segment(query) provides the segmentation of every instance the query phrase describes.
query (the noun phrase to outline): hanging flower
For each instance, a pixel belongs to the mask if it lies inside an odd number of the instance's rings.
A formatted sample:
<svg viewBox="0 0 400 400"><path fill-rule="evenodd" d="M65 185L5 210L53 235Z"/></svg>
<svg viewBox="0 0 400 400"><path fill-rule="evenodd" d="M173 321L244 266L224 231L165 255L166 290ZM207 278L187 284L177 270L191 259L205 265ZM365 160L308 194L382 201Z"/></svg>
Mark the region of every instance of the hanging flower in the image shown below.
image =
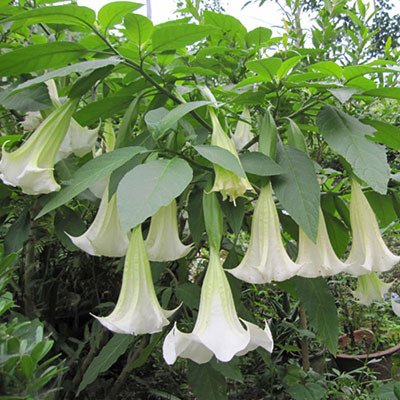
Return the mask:
<svg viewBox="0 0 400 400"><path fill-rule="evenodd" d="M118 214L116 193L109 199L108 184L103 193L99 209L95 218L88 230L82 236L75 237L68 235L73 243L79 248L91 255L97 256L120 257L125 256L129 243L127 232L122 231Z"/></svg>
<svg viewBox="0 0 400 400"><path fill-rule="evenodd" d="M27 112L23 121L20 122L20 124L25 131L32 131L36 129L40 124L43 120L43 119L40 113L41 112Z"/></svg>
<svg viewBox="0 0 400 400"><path fill-rule="evenodd" d="M21 187L24 193L33 195L49 193L60 189L59 184L55 181L53 172L56 155L67 132L71 117L76 107L77 101L69 101L64 104L55 110L46 118L26 141L18 149L11 153L5 152L5 145L3 145L3 154L0 163L0 177L5 184Z"/></svg>
<svg viewBox="0 0 400 400"><path fill-rule="evenodd" d="M235 202L236 198L241 196L248 190L253 190L250 183L246 177L242 177L214 163L215 179L212 191L217 191L221 193L224 200L228 197L230 201ZM223 130L215 113L211 109L210 112L213 128L211 140L211 144L225 149L232 153L239 161L239 158L234 143L226 134Z"/></svg>
<svg viewBox="0 0 400 400"><path fill-rule="evenodd" d="M173 261L184 257L188 254L192 247L192 245L183 245L179 238L177 220L177 208L175 198L169 205L160 208L152 217L149 232L145 242L149 260L162 262L165 261Z"/></svg>
<svg viewBox="0 0 400 400"><path fill-rule="evenodd" d="M232 136L233 141L237 150L241 150L255 137L251 131L251 117L248 108L244 108L244 109L241 115L241 120L238 121L235 132ZM258 146L255 144L248 148L251 151L256 151Z"/></svg>
<svg viewBox="0 0 400 400"><path fill-rule="evenodd" d="M388 249L381 236L377 220L374 213L359 184L354 177L351 182L350 218L352 230L352 245L349 256L346 262L349 266L345 271L356 276L367 274L371 272L382 272L390 270L394 265L400 261L400 257L395 255Z"/></svg>
<svg viewBox="0 0 400 400"><path fill-rule="evenodd" d="M342 272L347 266L347 264L341 261L336 255L331 245L322 210L320 208L319 213L319 224L316 244L310 239L300 227L299 232L299 248L296 263L303 266L297 274L302 277L313 278L321 276L331 276Z"/></svg>
<svg viewBox="0 0 400 400"><path fill-rule="evenodd" d="M377 273L373 272L371 273L359 276L357 280L357 287L353 294L353 295L358 301L361 304L369 306L373 302L380 302L384 300L384 296L388 291L392 283L386 283L379 279Z"/></svg>
<svg viewBox="0 0 400 400"><path fill-rule="evenodd" d="M169 324L168 318L177 310L169 311L162 309L157 299L153 283L150 265L148 259L140 225L133 229L125 261L121 291L115 308L109 316L105 317L101 317L95 316L100 323L110 330L117 333L138 335L141 334L151 334L161 331L163 327Z"/></svg>
<svg viewBox="0 0 400 400"><path fill-rule="evenodd" d="M226 270L239 279L251 283L265 283L273 281L282 281L288 279L297 274L302 265L298 265L290 259L284 248L281 237L279 220L275 205L273 198L271 184L269 183L262 188L255 208L252 221L250 241L249 246L243 259L237 268Z"/></svg>
<svg viewBox="0 0 400 400"><path fill-rule="evenodd" d="M178 357L188 358L195 362L200 364L208 362L214 356L222 362L227 362L235 356L243 355L259 346L272 353L273 341L271 333L267 323L264 330L253 324L239 319L237 315L230 287L220 261L218 252L211 247L210 254L210 261L202 287L200 303L198 316L192 333L181 333L175 325L163 343L163 352L164 358L168 364L173 364Z"/></svg>

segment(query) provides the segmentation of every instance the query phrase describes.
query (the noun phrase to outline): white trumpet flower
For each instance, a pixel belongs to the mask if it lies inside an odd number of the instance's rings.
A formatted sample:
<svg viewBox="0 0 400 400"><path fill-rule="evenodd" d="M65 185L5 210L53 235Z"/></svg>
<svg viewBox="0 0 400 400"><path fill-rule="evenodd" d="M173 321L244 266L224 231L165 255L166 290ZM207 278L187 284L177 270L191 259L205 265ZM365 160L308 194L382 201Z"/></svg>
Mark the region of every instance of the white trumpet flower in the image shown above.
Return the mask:
<svg viewBox="0 0 400 400"><path fill-rule="evenodd" d="M214 356L222 362L227 362L237 355L243 355L259 346L272 353L273 341L271 333L267 323L264 330L253 324L239 319L236 312L232 294L228 281L221 264L218 252L211 247L209 264L203 284L202 289L198 316L192 333L181 333L175 325L166 338L163 345L163 353L165 361L169 364L173 364L178 357L188 358L195 362L200 364L208 362Z"/></svg>
<svg viewBox="0 0 400 400"><path fill-rule="evenodd" d="M224 200L228 197L230 201L235 202L236 198L241 196L248 190L252 191L253 189L247 177L242 177L214 163L215 179L212 191L217 191L221 193ZM230 139L223 130L215 113L211 109L210 113L213 129L211 140L211 144L223 148L231 153L239 160L238 154L231 138Z"/></svg>
<svg viewBox="0 0 400 400"><path fill-rule="evenodd" d="M79 248L91 255L98 256L117 257L121 257L125 255L129 244L128 236L126 232L122 231L119 218L117 204L116 193L109 199L108 184L103 193L98 212L94 220L88 230L80 236L76 237L68 235L73 243Z"/></svg>
<svg viewBox="0 0 400 400"><path fill-rule="evenodd" d="M316 243L309 239L305 233L300 227L299 232L299 248L296 263L303 266L297 274L302 277L313 278L321 276L325 277L334 275L339 273L346 269L348 265L340 260L336 255L331 245L322 210L320 208L319 213L319 223Z"/></svg>
<svg viewBox="0 0 400 400"><path fill-rule="evenodd" d="M377 220L373 211L358 182L353 178L351 182L350 218L352 231L352 244L349 256L346 262L349 266L345 271L353 275L357 276L374 272L382 272L390 270L396 264L400 261L400 257L393 254L388 248L382 239Z"/></svg>
<svg viewBox="0 0 400 400"><path fill-rule="evenodd" d="M379 279L377 273L373 272L371 273L359 276L357 280L357 287L355 291L353 291L353 295L358 301L361 304L369 306L373 302L380 302L384 300L384 296L388 291L392 283L386 283Z"/></svg>
<svg viewBox="0 0 400 400"><path fill-rule="evenodd" d="M175 198L169 205L160 208L152 217L149 232L145 242L149 260L161 262L166 261L173 261L184 257L188 254L192 247L192 245L184 245L180 240L178 232L177 217L177 208Z"/></svg>
<svg viewBox="0 0 400 400"><path fill-rule="evenodd" d="M42 116L41 116L40 112L27 112L23 121L20 122L20 124L25 131L32 131L36 129L40 124L43 120Z"/></svg>
<svg viewBox="0 0 400 400"><path fill-rule="evenodd" d="M161 331L163 327L169 324L168 318L177 310L170 311L162 309L157 299L153 283L151 270L147 255L140 225L135 227L132 233L125 261L121 291L115 308L109 316L105 317L101 317L95 316L100 323L110 330L117 333L138 335L141 334L151 334Z"/></svg>
<svg viewBox="0 0 400 400"><path fill-rule="evenodd" d="M392 309L395 314L400 317L400 299L399 297L396 302L396 299L392 297L391 301Z"/></svg>
<svg viewBox="0 0 400 400"><path fill-rule="evenodd" d="M246 144L250 142L254 137L253 133L251 131L251 117L248 108L245 108L241 115L241 120L238 121L235 132L232 136L233 141L237 150L242 150ZM255 144L248 148L251 151L256 151L258 146Z"/></svg>
<svg viewBox="0 0 400 400"><path fill-rule="evenodd" d="M269 183L261 189L254 212L252 221L250 241L249 246L242 261L236 268L227 270L230 273L239 279L251 283L265 283L273 281L282 281L290 278L297 274L302 265L298 265L290 259L284 248L280 232L280 224L275 204L273 198L271 184Z"/></svg>
<svg viewBox="0 0 400 400"><path fill-rule="evenodd" d="M48 193L56 191L60 189L60 185L54 180L54 165L57 152L67 132L69 124L77 103L75 100L67 102L52 112L39 126L27 140L18 149L11 153L5 152L5 143L3 146L3 152L0 164L0 177L5 184L21 187L22 191L27 194L35 195Z"/></svg>

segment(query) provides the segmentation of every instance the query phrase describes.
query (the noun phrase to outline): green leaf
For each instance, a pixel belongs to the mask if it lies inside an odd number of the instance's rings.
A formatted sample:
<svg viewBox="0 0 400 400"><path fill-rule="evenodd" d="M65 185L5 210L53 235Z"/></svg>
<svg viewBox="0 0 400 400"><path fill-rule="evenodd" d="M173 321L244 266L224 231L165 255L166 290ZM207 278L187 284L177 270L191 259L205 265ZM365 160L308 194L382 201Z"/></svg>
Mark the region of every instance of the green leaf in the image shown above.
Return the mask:
<svg viewBox="0 0 400 400"><path fill-rule="evenodd" d="M214 358L210 361L212 368L222 374L225 378L230 379L242 383L244 382L244 378L242 374L238 365L238 358L236 357L231 360L232 361L226 362L220 362L218 361Z"/></svg>
<svg viewBox="0 0 400 400"><path fill-rule="evenodd" d="M226 217L226 219L234 234L237 235L239 234L242 224L245 212L245 200L242 198L238 198L235 205L229 201L222 202L222 210Z"/></svg>
<svg viewBox="0 0 400 400"><path fill-rule="evenodd" d="M209 247L219 251L222 238L224 234L223 223L223 216L221 207L217 196L215 192L208 191L204 191L202 197L203 212L205 227L208 238Z"/></svg>
<svg viewBox="0 0 400 400"><path fill-rule="evenodd" d="M332 149L338 153L346 159L352 167L354 172L359 178L363 180L376 191L384 195L387 190L387 185L390 175L390 169L387 163L385 148L368 140L365 135L371 135L375 130L371 126L363 124L355 118L332 106L326 105L319 113L317 117L317 125L321 133Z"/></svg>
<svg viewBox="0 0 400 400"><path fill-rule="evenodd" d="M136 155L146 151L146 149L139 147L125 147L102 155L91 160L85 164L78 170L74 174L71 180L67 186L63 188L56 194L49 196L49 200L38 214L36 218L37 219L58 207L66 203L93 184L102 179L109 176L115 170L120 167Z"/></svg>
<svg viewBox="0 0 400 400"><path fill-rule="evenodd" d="M303 57L304 56L294 56L284 61L279 68L277 72L277 76L280 80L281 79L288 75L291 71L300 61Z"/></svg>
<svg viewBox="0 0 400 400"><path fill-rule="evenodd" d="M136 14L130 14L125 16L124 21L124 25L126 29L125 34L128 39L132 41L140 47L149 40L152 34L154 28L152 23L150 19L149 19L144 16Z"/></svg>
<svg viewBox="0 0 400 400"><path fill-rule="evenodd" d="M21 84L14 89L14 92L48 80L54 78L67 76L73 73L83 73L87 71L93 70L104 67L110 65L115 65L119 64L122 60L117 57L111 57L103 59L86 61L74 64L46 73L35 78L29 80Z"/></svg>
<svg viewBox="0 0 400 400"><path fill-rule="evenodd" d="M389 195L384 195L377 193L373 191L366 191L364 193L368 200L379 222L379 225L383 228L387 227L391 223L397 219L397 215L394 208L392 197Z"/></svg>
<svg viewBox="0 0 400 400"><path fill-rule="evenodd" d="M14 253L16 253L23 248L24 243L28 240L31 230L29 209L22 210L22 212L9 228L5 236L4 241L4 255L8 255Z"/></svg>
<svg viewBox="0 0 400 400"><path fill-rule="evenodd" d="M339 87L341 88L336 88L328 89L328 91L332 93L341 103L344 103L348 101L353 95L354 94L360 92L357 89L349 87Z"/></svg>
<svg viewBox="0 0 400 400"><path fill-rule="evenodd" d="M293 385L286 389L286 392L290 395L293 400L318 400L326 398L327 393L327 389L318 383L306 382L307 383L297 384Z"/></svg>
<svg viewBox="0 0 400 400"><path fill-rule="evenodd" d="M158 211L160 207L168 205L173 199L180 195L191 181L193 172L187 162L178 158L167 160L154 160L142 165L137 166L124 176L119 185L117 191L117 200L120 220L122 228L126 230L133 228L144 221Z"/></svg>
<svg viewBox="0 0 400 400"><path fill-rule="evenodd" d="M395 150L400 150L400 128L387 123L380 121L366 119L368 120L363 121L377 130L373 137L370 139L375 142L382 143L391 148Z"/></svg>
<svg viewBox="0 0 400 400"><path fill-rule="evenodd" d="M19 48L15 50L0 55L0 76L14 76L35 71L60 67L74 61L89 51L78 43L68 42L52 42L50 43L33 45Z"/></svg>
<svg viewBox="0 0 400 400"><path fill-rule="evenodd" d="M63 5L59 6L43 7L19 13L5 19L1 20L1 24L13 21L22 21L23 25L29 25L39 23L65 24L78 26L88 29L88 25L93 25L95 20L95 13L91 8L74 5Z"/></svg>
<svg viewBox="0 0 400 400"><path fill-rule="evenodd" d="M188 361L188 382L193 392L198 400L224 400L228 399L227 394L227 385L224 376L211 367L209 363L199 365L191 361Z"/></svg>
<svg viewBox="0 0 400 400"><path fill-rule="evenodd" d="M304 308L311 327L332 354L336 354L338 345L339 325L336 305L335 304L335 299L330 291L326 281L322 278L310 278L294 277L295 288L301 304Z"/></svg>
<svg viewBox="0 0 400 400"><path fill-rule="evenodd" d="M304 152L290 147L279 146L277 156L278 164L284 169L285 173L274 177L272 181L274 190L279 200L283 207L303 230L311 240L315 241L317 236L319 215L319 207L320 203L319 194L319 185L316 176L313 162Z"/></svg>
<svg viewBox="0 0 400 400"><path fill-rule="evenodd" d="M247 68L264 78L267 81L271 81L277 73L282 64L282 60L280 58L273 57L252 61L246 63Z"/></svg>
<svg viewBox="0 0 400 400"><path fill-rule="evenodd" d="M260 47L267 42L270 38L273 32L269 29L264 27L259 27L247 33L246 37L246 41L249 46L253 45L258 48Z"/></svg>
<svg viewBox="0 0 400 400"><path fill-rule="evenodd" d="M127 1L117 1L105 5L99 10L98 15L98 20L104 32L105 32L117 24L121 22L124 17L129 13L143 6L143 4L136 3Z"/></svg>
<svg viewBox="0 0 400 400"><path fill-rule="evenodd" d="M270 176L282 174L284 171L281 166L274 161L269 157L262 153L258 152L247 152L239 155L240 160L244 170L248 173L261 176Z"/></svg>
<svg viewBox="0 0 400 400"><path fill-rule="evenodd" d="M225 149L218 146L212 145L199 145L194 147L199 154L211 162L220 166L227 170L231 171L240 176L245 178L245 174L243 169L238 158L234 156L231 152Z"/></svg>
<svg viewBox="0 0 400 400"><path fill-rule="evenodd" d="M309 69L312 70L324 73L326 73L339 79L343 76L343 71L341 67L334 62L330 61L325 61L310 65Z"/></svg>
<svg viewBox="0 0 400 400"><path fill-rule="evenodd" d="M214 28L206 25L182 24L173 24L175 25L156 26L152 35L152 46L154 51L175 50L192 44L206 37Z"/></svg>
<svg viewBox="0 0 400 400"><path fill-rule="evenodd" d="M189 228L193 238L196 243L201 242L205 230L204 219L202 202L202 198L203 190L196 187L190 194L187 208Z"/></svg>
<svg viewBox="0 0 400 400"><path fill-rule="evenodd" d="M350 241L350 237L348 228L337 218L331 214L327 213L324 213L324 216L329 237L331 243L334 250L338 257L342 257L345 253L348 248L348 245Z"/></svg>
<svg viewBox="0 0 400 400"><path fill-rule="evenodd" d="M87 369L78 388L77 395L96 379L101 373L108 371L111 366L117 361L119 357L125 353L129 347L135 340L135 336L129 335L115 334L105 346L103 346L100 352L93 360Z"/></svg>
<svg viewBox="0 0 400 400"><path fill-rule="evenodd" d="M204 18L204 23L216 27L223 32L227 32L230 36L234 36L236 34L243 35L247 33L247 31L243 24L237 19L233 16L229 15L208 10L205 10L203 14Z"/></svg>
<svg viewBox="0 0 400 400"><path fill-rule="evenodd" d="M190 282L186 282L181 284L176 288L175 292L177 299L183 302L187 306L191 309L198 309L199 307L201 290L199 286Z"/></svg>
<svg viewBox="0 0 400 400"><path fill-rule="evenodd" d="M149 127L153 132L153 136L156 141L162 138L164 133L170 129L182 118L187 114L196 109L203 106L211 104L211 101L195 101L178 105L178 106L164 114L161 118L154 118L153 115L157 115L159 117L159 109L149 111L145 116L145 120Z"/></svg>
<svg viewBox="0 0 400 400"><path fill-rule="evenodd" d="M400 88L396 87L381 87L383 88L379 88L370 90L363 92L363 95L367 95L371 96L378 97L390 98L400 100Z"/></svg>
<svg viewBox="0 0 400 400"><path fill-rule="evenodd" d="M43 84L26 89L22 91L16 92L11 89L10 91L6 90L0 93L0 104L4 107L10 109L17 110L22 112L33 111L38 111L46 109L51 107L52 105L51 99L50 99L47 87Z"/></svg>

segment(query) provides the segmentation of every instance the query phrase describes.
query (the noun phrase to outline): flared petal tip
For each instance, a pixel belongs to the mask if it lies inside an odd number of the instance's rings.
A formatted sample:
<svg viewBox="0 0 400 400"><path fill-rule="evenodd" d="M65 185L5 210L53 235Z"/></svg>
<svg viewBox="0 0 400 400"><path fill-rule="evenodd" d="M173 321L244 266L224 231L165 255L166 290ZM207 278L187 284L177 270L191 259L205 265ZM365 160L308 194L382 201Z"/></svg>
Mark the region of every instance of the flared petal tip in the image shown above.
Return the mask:
<svg viewBox="0 0 400 400"><path fill-rule="evenodd" d="M248 283L255 284L261 284L268 283L267 279L264 276L259 270L258 268L246 266L246 267L239 265L238 267L231 269L225 269L225 271L230 273L232 275L238 279Z"/></svg>

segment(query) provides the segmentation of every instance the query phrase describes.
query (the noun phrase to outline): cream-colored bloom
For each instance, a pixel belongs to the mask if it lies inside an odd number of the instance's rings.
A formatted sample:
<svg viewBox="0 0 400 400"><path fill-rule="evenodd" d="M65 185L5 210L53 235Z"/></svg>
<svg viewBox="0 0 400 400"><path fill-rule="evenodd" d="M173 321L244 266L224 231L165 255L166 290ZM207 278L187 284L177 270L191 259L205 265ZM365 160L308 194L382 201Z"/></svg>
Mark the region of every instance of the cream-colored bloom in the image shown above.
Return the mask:
<svg viewBox="0 0 400 400"><path fill-rule="evenodd" d="M4 145L2 157L0 163L0 177L5 184L21 187L24 193L33 195L49 193L60 189L59 185L54 178L54 165L57 152L67 132L69 124L77 103L77 101L68 101L50 114L18 149L11 153L7 153Z"/></svg>
<svg viewBox="0 0 400 400"><path fill-rule="evenodd" d="M242 150L246 144L250 142L254 137L253 133L251 131L251 117L248 108L245 108L242 113L241 118L238 122L234 134L232 135L232 139L234 143L237 150ZM258 147L256 143L249 148L250 151L256 151Z"/></svg>
<svg viewBox="0 0 400 400"><path fill-rule="evenodd" d="M23 121L20 122L20 124L25 131L32 131L36 129L40 124L43 120L43 119L40 113L41 112L27 112Z"/></svg>
<svg viewBox="0 0 400 400"><path fill-rule="evenodd" d="M241 196L248 190L254 190L246 177L242 177L214 163L215 179L212 191L217 191L221 193L224 200L228 197L230 201L234 202L236 198ZM213 126L213 130L211 140L211 144L223 148L231 153L239 160L238 154L231 138L229 138L222 128L216 115L213 110L210 110L210 114Z"/></svg>
<svg viewBox="0 0 400 400"><path fill-rule="evenodd" d="M362 275L357 278L357 287L353 294L353 295L358 301L361 304L369 306L373 302L381 302L384 300L384 296L388 291L392 283L386 283L379 279L377 273L373 272L368 274Z"/></svg>
<svg viewBox="0 0 400 400"><path fill-rule="evenodd" d="M357 276L374 272L382 272L390 270L396 264L400 261L400 257L393 254L387 247L382 238L376 217L358 182L353 178L351 182L350 216L352 232L352 244L349 256L346 262L349 266L345 271L351 274Z"/></svg>
<svg viewBox="0 0 400 400"><path fill-rule="evenodd" d="M95 218L88 230L85 233L78 237L69 236L71 240L77 247L91 255L100 256L117 257L121 257L125 255L129 244L128 236L126 232L122 231L119 219L116 194L114 194L109 201L108 184L103 193L99 209Z"/></svg>
<svg viewBox="0 0 400 400"><path fill-rule="evenodd" d="M163 327L169 324L168 318L177 310L170 311L162 309L157 299L153 283L150 265L148 260L142 235L141 226L135 227L132 233L125 261L121 291L115 308L109 316L105 317L96 317L100 323L110 330L117 333L138 335L141 334L151 334L161 331Z"/></svg>
<svg viewBox="0 0 400 400"><path fill-rule="evenodd" d="M202 289L198 316L192 333L181 333L175 325L164 341L163 350L164 358L168 364L173 364L178 357L188 358L199 364L208 362L214 356L222 362L227 362L237 355L243 355L259 346L272 353L273 341L271 333L267 323L264 330L253 324L239 319L237 315L230 287L220 261L219 252L211 248L209 264L203 284Z"/></svg>
<svg viewBox="0 0 400 400"><path fill-rule="evenodd" d="M391 301L392 309L395 314L400 317L400 302L396 301L396 299L392 298ZM398 300L400 300L399 298Z"/></svg>
<svg viewBox="0 0 400 400"><path fill-rule="evenodd" d="M177 208L175 198L169 205L160 208L152 217L149 232L145 242L149 260L161 262L166 261L173 261L184 257L188 254L192 247L191 245L186 246L180 241L177 222Z"/></svg>
<svg viewBox="0 0 400 400"><path fill-rule="evenodd" d="M279 220L275 204L273 198L271 185L270 183L261 189L254 212L252 221L250 241L249 246L242 261L236 268L227 270L230 273L239 279L251 283L265 283L273 281L282 281L290 278L297 274L302 265L297 264L291 260L285 250L281 237Z"/></svg>
<svg viewBox="0 0 400 400"><path fill-rule="evenodd" d="M341 261L336 255L331 245L322 210L320 208L319 213L319 224L316 244L310 239L300 227L299 232L299 248L296 263L303 266L297 274L304 277L311 278L322 276L331 276L342 272L347 266L347 264Z"/></svg>

